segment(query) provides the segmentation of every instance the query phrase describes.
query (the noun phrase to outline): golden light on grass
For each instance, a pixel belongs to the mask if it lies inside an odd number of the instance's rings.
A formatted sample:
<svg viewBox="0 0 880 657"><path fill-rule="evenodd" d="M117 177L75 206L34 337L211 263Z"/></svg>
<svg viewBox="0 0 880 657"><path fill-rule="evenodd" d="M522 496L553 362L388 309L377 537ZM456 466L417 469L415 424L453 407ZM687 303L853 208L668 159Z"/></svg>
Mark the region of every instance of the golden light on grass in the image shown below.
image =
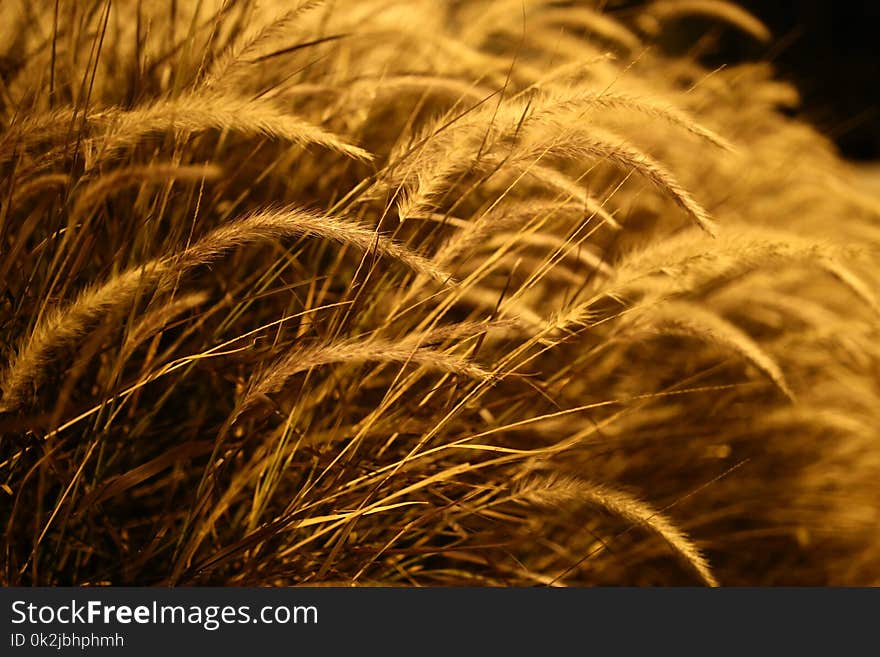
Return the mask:
<svg viewBox="0 0 880 657"><path fill-rule="evenodd" d="M0 507L4 530L0 574L3 584L378 584L431 585L880 584L880 302L880 203L822 134L783 111L798 100L761 62L707 70L696 60L664 54L654 40L683 16L698 15L745 39L770 39L761 22L729 2L652 1L620 14L597 3L534 1L137 2L59 3L43 0L0 7L0 392Z"/></svg>

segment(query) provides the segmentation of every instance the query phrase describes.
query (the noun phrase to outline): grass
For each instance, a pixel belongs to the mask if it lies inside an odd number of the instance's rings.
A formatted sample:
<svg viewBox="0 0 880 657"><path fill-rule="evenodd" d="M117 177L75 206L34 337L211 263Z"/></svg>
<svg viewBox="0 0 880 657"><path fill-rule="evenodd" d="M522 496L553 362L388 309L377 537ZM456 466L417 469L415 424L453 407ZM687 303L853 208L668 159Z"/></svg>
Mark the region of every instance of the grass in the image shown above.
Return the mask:
<svg viewBox="0 0 880 657"><path fill-rule="evenodd" d="M0 581L6 585L683 585L880 584L880 434L880 203L824 136L792 116L797 94L758 61L706 71L696 59L665 54L654 40L688 16L744 39L770 40L760 22L729 2L652 2L625 10L551 0L220 2L39 2L0 8L0 336Z"/></svg>

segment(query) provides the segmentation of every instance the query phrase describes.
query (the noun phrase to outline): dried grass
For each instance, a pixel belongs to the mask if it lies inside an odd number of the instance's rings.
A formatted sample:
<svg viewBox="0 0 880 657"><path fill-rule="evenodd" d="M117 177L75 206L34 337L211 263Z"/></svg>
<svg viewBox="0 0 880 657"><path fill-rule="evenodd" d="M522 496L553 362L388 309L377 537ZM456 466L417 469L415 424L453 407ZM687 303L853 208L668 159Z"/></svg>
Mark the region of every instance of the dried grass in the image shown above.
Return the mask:
<svg viewBox="0 0 880 657"><path fill-rule="evenodd" d="M652 2L624 11L540 0L269 2L179 2L176 17L151 3L115 2L93 12L72 3L67 24L53 25L54 2L0 7L0 476L4 531L0 578L5 585L160 584L649 585L879 584L880 475L880 205L822 135L779 110L796 102L796 93L759 61L707 72L699 61L664 53L654 39L690 15L768 40L761 24L730 2Z"/></svg>

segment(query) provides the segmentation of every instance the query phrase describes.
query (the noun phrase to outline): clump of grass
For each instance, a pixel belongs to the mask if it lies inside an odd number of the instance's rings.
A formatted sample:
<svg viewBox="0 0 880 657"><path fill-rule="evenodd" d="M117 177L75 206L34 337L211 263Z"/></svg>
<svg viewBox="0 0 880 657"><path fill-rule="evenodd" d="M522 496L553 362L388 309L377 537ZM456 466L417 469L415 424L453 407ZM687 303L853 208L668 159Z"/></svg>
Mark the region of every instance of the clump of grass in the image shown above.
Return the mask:
<svg viewBox="0 0 880 657"><path fill-rule="evenodd" d="M652 2L618 13L597 3L345 0L333 3L177 2L175 11L148 3L69 4L56 18L55 2L0 8L0 282L0 507L4 530L0 575L3 584L310 584L328 582L434 585L880 584L878 477L880 473L879 203L855 185L855 174L822 135L779 110L797 99L761 62L705 71L697 60L662 53L655 39L686 15L724 24L762 41L771 38L760 22L729 2Z"/></svg>

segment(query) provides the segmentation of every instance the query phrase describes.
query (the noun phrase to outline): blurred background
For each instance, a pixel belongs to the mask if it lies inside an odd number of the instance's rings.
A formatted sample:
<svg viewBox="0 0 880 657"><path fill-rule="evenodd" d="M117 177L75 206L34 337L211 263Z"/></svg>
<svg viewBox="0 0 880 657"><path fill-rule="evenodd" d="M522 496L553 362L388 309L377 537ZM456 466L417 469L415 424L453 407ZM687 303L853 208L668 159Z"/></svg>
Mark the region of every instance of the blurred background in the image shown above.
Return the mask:
<svg viewBox="0 0 880 657"><path fill-rule="evenodd" d="M806 115L827 134L833 137L847 158L863 160L880 160L880 39L877 34L880 23L880 1L820 0L740 0L742 4L765 22L774 34L776 42L770 49L770 54L782 75L796 82L804 96Z"/></svg>
<svg viewBox="0 0 880 657"><path fill-rule="evenodd" d="M765 23L774 36L770 44L762 44L734 29L722 26L719 21L693 16L676 20L675 27L665 26L658 45L670 52L694 52L695 46L706 66L719 66L739 61L769 60L773 63L779 76L795 83L800 90L804 102L799 115L815 124L821 131L835 141L845 157L875 165L880 163L880 42L877 35L880 24L880 0L734 0ZM604 5L609 12L625 18L630 11L650 0L604 0Z"/></svg>

